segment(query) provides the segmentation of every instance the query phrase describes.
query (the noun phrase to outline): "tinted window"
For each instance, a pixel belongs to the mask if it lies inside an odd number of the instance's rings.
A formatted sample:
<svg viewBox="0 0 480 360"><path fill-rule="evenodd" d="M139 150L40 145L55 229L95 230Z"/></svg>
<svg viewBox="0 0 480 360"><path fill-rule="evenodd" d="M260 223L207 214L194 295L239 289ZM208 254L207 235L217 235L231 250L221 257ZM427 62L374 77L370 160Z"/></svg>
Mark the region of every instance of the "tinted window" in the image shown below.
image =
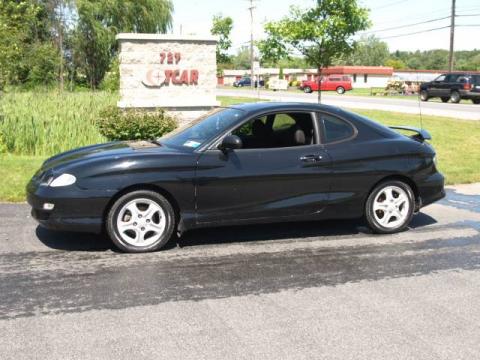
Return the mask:
<svg viewBox="0 0 480 360"><path fill-rule="evenodd" d="M278 113L252 119L231 132L233 134L239 136L242 141L242 149L274 148L281 147L288 147L308 145L315 143L312 116L308 113Z"/></svg>
<svg viewBox="0 0 480 360"><path fill-rule="evenodd" d="M354 130L350 124L336 117L332 116L328 114L319 114L321 120L322 120L324 127L324 139L326 143L329 143L349 138L354 135Z"/></svg>
<svg viewBox="0 0 480 360"><path fill-rule="evenodd" d="M446 75L441 75L435 79L435 81L440 82L441 82L445 81L446 77Z"/></svg>
<svg viewBox="0 0 480 360"><path fill-rule="evenodd" d="M468 83L469 81L468 77L467 77L463 75L459 76L458 76L455 81L456 82L464 83Z"/></svg>
<svg viewBox="0 0 480 360"><path fill-rule="evenodd" d="M276 114L273 123L272 127L273 131L278 131L284 129L290 128L296 125L296 121L291 115L287 114Z"/></svg>

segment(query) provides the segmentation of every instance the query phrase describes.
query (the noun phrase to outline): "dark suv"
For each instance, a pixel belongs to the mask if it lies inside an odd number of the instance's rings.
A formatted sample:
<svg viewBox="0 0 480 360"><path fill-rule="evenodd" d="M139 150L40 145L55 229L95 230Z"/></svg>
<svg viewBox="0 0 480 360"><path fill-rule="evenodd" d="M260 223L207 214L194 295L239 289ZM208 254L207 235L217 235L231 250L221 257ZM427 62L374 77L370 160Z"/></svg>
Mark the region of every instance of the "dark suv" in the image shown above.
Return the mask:
<svg viewBox="0 0 480 360"><path fill-rule="evenodd" d="M449 100L453 103L459 103L461 99L471 99L473 103L480 104L480 74L464 73L449 73L441 75L431 82L423 83L420 87L420 97L422 101L428 101L429 98L439 97L444 102L448 102Z"/></svg>

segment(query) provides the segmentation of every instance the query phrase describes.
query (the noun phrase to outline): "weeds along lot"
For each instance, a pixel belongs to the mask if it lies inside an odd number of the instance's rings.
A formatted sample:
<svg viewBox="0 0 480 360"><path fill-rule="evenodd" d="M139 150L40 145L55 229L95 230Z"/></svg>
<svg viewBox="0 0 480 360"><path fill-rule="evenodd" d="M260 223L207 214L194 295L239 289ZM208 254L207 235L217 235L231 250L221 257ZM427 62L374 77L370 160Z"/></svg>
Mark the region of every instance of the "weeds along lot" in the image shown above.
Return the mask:
<svg viewBox="0 0 480 360"><path fill-rule="evenodd" d="M77 147L106 141L97 128L96 121L100 112L107 107L116 104L119 96L115 93L98 91L94 92L59 93L52 91L43 92L27 92L5 93L0 99L0 175L2 182L0 189L0 201L24 201L25 197L24 189L28 180L46 158L57 153ZM480 181L480 122L430 116L423 116L423 127L431 133L433 138L432 143L436 150L440 169L445 175L449 184ZM395 113L373 110L355 110L358 112L382 123L390 125L407 125L419 127L420 121L417 115ZM222 105L227 106L237 103L254 101L256 99L224 97L218 97Z"/></svg>

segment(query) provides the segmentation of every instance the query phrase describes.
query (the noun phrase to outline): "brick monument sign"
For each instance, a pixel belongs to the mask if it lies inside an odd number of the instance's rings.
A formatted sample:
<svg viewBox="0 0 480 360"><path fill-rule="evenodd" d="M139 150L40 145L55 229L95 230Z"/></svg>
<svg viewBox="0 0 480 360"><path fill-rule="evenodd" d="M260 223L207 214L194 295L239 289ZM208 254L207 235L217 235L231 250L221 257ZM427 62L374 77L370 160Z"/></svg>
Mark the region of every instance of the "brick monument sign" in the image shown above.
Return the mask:
<svg viewBox="0 0 480 360"><path fill-rule="evenodd" d="M120 100L117 105L122 108L137 108L150 109L161 108L177 117L181 122L190 121L214 107L219 105L216 99L216 37L179 36L162 34L121 33L116 36L120 46Z"/></svg>

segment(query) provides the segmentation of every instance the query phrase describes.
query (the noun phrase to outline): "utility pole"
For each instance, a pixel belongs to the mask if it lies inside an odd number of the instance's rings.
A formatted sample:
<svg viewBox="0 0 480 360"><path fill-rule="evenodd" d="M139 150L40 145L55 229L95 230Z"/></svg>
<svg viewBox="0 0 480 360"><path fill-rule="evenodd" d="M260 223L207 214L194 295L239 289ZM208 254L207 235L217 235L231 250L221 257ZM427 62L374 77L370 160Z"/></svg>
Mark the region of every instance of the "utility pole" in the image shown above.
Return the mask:
<svg viewBox="0 0 480 360"><path fill-rule="evenodd" d="M254 26L253 17L253 11L256 7L252 4L254 0L247 0L251 3L250 4L249 8L251 21L250 48L250 63L251 69L250 73L251 85L252 90L254 87L255 80L254 79L254 60L253 39L253 24Z"/></svg>
<svg viewBox="0 0 480 360"><path fill-rule="evenodd" d="M456 0L452 0L451 15L450 35L450 39L449 60L449 72L452 72L454 67L454 43L455 23L455 16Z"/></svg>

